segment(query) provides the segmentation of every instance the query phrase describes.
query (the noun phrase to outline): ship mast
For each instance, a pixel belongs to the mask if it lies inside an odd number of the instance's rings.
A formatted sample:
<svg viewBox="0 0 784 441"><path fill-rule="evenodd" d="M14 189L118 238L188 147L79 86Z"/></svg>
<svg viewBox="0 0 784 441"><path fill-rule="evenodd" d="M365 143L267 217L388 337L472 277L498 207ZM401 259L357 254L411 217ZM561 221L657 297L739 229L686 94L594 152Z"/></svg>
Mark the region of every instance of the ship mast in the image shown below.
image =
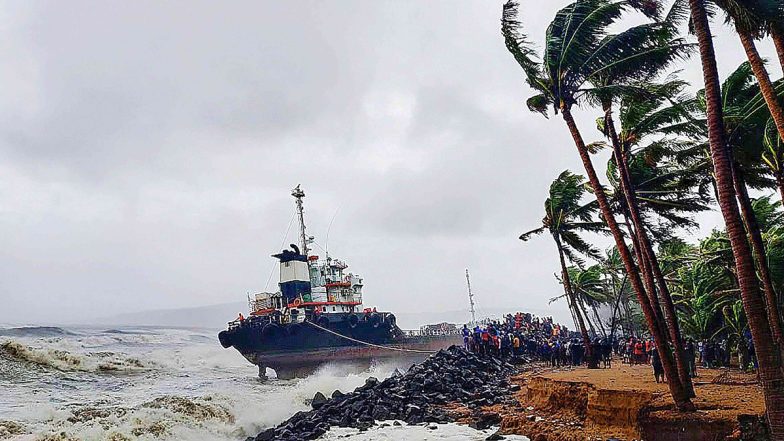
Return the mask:
<svg viewBox="0 0 784 441"><path fill-rule="evenodd" d="M309 252L306 233L305 229L304 218L303 199L305 195L304 191L301 189L299 183L292 191L292 195L296 200L296 205L299 223L300 237L301 251L303 255L307 256Z"/></svg>
<svg viewBox="0 0 784 441"><path fill-rule="evenodd" d="M471 289L470 278L468 269L466 269L466 276L470 306L470 310L472 318L472 325L477 323L476 322L475 311L475 306L474 297Z"/></svg>

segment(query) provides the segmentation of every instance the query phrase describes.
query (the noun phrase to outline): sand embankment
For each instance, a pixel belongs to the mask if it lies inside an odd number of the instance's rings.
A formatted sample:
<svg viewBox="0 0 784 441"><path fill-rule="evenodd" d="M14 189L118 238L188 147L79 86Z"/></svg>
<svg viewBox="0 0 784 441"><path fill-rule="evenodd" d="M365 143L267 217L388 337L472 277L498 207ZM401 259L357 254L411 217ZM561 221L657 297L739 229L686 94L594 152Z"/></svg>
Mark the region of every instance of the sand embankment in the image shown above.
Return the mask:
<svg viewBox="0 0 784 441"><path fill-rule="evenodd" d="M757 384L754 376L733 371L702 369L695 383L697 397L694 402L698 410L693 413L682 413L675 411L666 384L656 384L650 366L633 366L616 364L610 369L590 370L582 368L571 370L535 369L513 377L512 382L522 386L516 396L518 403L511 405L494 406L492 410L502 414L501 433L526 435L534 441L567 441L607 439L657 441L661 440L704 441L735 440L742 439L760 439L752 436L749 426L758 427L758 422L764 413L764 405L761 388Z"/></svg>

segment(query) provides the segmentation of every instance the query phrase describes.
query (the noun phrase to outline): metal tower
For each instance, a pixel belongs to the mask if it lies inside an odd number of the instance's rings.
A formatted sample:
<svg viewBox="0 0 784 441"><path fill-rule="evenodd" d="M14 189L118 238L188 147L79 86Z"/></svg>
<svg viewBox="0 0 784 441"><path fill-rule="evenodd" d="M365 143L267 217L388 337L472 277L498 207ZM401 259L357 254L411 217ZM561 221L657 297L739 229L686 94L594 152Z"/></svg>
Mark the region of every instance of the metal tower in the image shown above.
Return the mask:
<svg viewBox="0 0 784 441"><path fill-rule="evenodd" d="M475 306L474 297L471 289L470 278L468 269L466 269L466 278L467 282L468 292L470 303L470 310L472 318L472 325L477 323L476 322L475 311Z"/></svg>
<svg viewBox="0 0 784 441"><path fill-rule="evenodd" d="M307 256L309 252L308 243L305 229L303 209L303 200L302 200L305 196L304 190L301 190L299 183L292 191L292 195L296 200L296 205L299 223L300 235L301 250L302 254Z"/></svg>

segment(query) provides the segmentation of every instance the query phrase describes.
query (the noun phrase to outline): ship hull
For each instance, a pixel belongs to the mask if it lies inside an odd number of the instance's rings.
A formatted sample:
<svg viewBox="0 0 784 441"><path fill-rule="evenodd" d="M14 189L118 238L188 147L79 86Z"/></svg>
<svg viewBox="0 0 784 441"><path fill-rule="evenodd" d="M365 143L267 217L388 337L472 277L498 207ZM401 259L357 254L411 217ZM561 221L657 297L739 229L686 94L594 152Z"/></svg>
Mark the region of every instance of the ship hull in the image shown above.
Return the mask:
<svg viewBox="0 0 784 441"><path fill-rule="evenodd" d="M274 370L279 379L301 378L311 374L320 367L327 364L349 365L363 370L376 361L388 361L403 367L422 360L434 352L462 342L462 337L458 335L406 336L392 323L380 323L362 322L352 325L346 320L315 325L307 323L276 325L275 329L262 326L245 326L222 332L219 337L224 347L234 346L248 361L259 367L259 375L263 377L268 367Z"/></svg>

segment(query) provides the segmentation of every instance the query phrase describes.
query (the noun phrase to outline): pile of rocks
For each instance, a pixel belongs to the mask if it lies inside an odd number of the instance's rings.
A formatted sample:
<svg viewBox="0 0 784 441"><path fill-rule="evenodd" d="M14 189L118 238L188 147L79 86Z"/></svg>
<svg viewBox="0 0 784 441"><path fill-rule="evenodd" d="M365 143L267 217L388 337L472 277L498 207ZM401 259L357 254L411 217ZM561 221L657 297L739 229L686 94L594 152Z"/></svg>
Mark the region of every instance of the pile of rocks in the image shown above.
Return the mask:
<svg viewBox="0 0 784 441"><path fill-rule="evenodd" d="M376 421L401 420L409 424L428 423L446 423L454 420L442 405L449 403L460 403L476 411L475 420L471 425L479 429L484 429L501 421L497 414L478 411L480 407L501 403L509 399L511 394L519 390L519 386L509 384L508 378L515 370L514 366L495 358L478 356L454 345L433 355L421 364L415 365L405 374L396 374L380 382L372 377L351 393L343 394L336 390L328 400L323 394L317 394L312 403L313 411L299 412L275 428L268 429L247 441L291 440L316 439L328 431L331 426L350 427L364 430L372 426Z"/></svg>

